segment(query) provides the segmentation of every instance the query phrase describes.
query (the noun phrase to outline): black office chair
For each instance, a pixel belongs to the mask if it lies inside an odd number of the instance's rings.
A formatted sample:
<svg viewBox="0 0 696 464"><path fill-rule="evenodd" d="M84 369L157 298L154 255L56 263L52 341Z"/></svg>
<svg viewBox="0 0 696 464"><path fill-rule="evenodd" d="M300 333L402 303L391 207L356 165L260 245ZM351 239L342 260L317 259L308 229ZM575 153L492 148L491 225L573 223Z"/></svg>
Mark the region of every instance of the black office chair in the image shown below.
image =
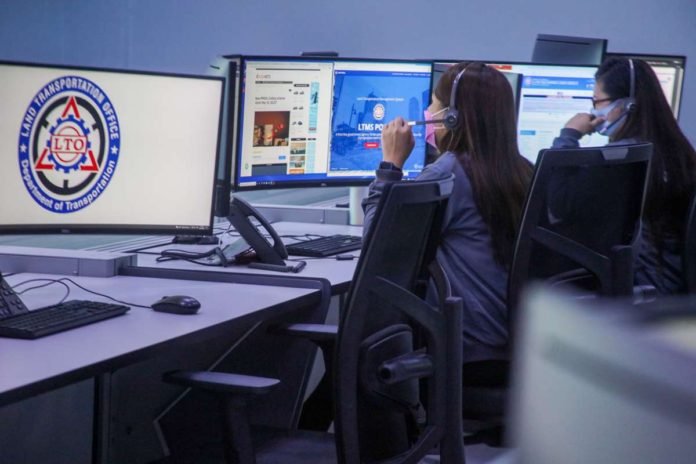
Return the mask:
<svg viewBox="0 0 696 464"><path fill-rule="evenodd" d="M634 261L636 257L652 144L638 144L595 148L541 150L539 154L517 238L508 281L508 327L511 346L514 342L516 314L521 290L532 281L541 280L549 284L569 288L579 295L629 296L633 294ZM484 363L479 367L490 371L492 365L499 370L500 385L480 387L474 384L478 366L464 366L464 419L473 419L475 433L466 440L499 444L504 423L509 362Z"/></svg>
<svg viewBox="0 0 696 464"><path fill-rule="evenodd" d="M696 294L696 194L694 194L689 210L685 231L684 244L682 259L682 269L686 292L692 294Z"/></svg>
<svg viewBox="0 0 696 464"><path fill-rule="evenodd" d="M203 389L221 397L227 413L225 454L227 463L272 462L416 462L438 445L442 462L464 463L461 420L461 300L450 297L449 281L434 260L444 208L453 186L453 178L437 181L388 184L385 188L362 252L342 312L339 326L299 324L278 328L277 332L310 338L336 348L325 356L331 361L334 393L335 435L298 431L265 434L266 441L254 447L245 409L248 400L273 388L277 380L215 372L176 372L165 374L165 381L183 386ZM422 298L429 278L438 297L439 307L433 307ZM420 405L421 385L425 385L425 405Z"/></svg>

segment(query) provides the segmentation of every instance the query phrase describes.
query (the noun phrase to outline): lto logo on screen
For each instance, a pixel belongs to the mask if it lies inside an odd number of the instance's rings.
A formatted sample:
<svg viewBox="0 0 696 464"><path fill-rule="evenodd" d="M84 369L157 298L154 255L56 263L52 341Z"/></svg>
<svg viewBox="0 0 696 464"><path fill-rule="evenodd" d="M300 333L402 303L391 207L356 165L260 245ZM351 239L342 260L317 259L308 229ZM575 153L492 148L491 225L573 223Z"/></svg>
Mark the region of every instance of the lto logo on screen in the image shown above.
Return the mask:
<svg viewBox="0 0 696 464"><path fill-rule="evenodd" d="M379 103L374 106L373 111L373 118L378 121L382 120L384 118L385 114L385 108L383 104Z"/></svg>
<svg viewBox="0 0 696 464"><path fill-rule="evenodd" d="M44 209L57 213L69 213L78 211L90 205L102 195L114 174L120 153L121 132L116 112L108 97L100 87L86 78L75 76L65 76L53 80L40 89L30 103L21 122L18 147L20 175L30 196Z"/></svg>

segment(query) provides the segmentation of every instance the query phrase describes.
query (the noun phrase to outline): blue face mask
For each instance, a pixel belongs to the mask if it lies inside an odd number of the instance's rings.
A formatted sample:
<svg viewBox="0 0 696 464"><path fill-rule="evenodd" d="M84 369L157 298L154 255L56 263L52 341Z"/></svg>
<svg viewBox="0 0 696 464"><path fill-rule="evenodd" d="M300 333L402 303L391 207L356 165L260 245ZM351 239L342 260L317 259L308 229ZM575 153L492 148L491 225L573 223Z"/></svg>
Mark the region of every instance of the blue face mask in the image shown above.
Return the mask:
<svg viewBox="0 0 696 464"><path fill-rule="evenodd" d="M592 109L591 114L596 118L600 117L605 119L603 123L597 126L596 130L599 134L611 137L612 134L620 127L628 112L624 110L616 120L610 122L606 119L610 112L620 105L623 105L625 99L618 99L601 109Z"/></svg>

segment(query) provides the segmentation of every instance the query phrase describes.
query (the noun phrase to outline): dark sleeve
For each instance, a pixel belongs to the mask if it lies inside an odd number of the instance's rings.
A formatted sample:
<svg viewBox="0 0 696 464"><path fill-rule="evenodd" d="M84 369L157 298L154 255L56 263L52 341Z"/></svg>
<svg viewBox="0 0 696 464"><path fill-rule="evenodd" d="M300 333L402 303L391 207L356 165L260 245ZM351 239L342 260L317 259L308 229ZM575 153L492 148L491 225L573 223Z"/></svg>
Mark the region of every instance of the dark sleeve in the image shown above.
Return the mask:
<svg viewBox="0 0 696 464"><path fill-rule="evenodd" d="M395 170L391 169L378 169L376 172L376 179L370 184L368 196L362 201L362 205L364 213L363 232L363 237L365 237L374 218L375 211L380 199L385 184L391 182L397 182L401 180L403 176L403 172L399 169ZM416 181L421 181L434 180L449 176L453 168L453 163L456 161L451 152L440 156L435 162L425 166L421 173L417 176Z"/></svg>
<svg viewBox="0 0 696 464"><path fill-rule="evenodd" d="M572 128L562 128L559 137L556 137L554 140L551 148L579 148L579 141L583 135L580 131Z"/></svg>
<svg viewBox="0 0 696 464"><path fill-rule="evenodd" d="M362 201L362 207L364 212L363 237L365 237L373 220L376 208L378 204L382 194L384 186L388 183L401 181L403 174L402 170L378 169L376 172L376 179L370 184L368 196Z"/></svg>

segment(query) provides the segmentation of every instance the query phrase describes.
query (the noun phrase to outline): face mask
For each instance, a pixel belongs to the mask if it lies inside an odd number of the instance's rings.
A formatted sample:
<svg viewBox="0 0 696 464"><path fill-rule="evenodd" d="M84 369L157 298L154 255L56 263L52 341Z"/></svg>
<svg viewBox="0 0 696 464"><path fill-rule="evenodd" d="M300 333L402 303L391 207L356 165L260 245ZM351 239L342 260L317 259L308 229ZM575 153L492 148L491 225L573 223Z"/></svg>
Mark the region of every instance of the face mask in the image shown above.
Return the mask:
<svg viewBox="0 0 696 464"><path fill-rule="evenodd" d="M425 139L426 143L430 145L436 149L438 149L435 135L436 125L440 126L442 125L430 123L425 125ZM448 109L446 108L443 109L433 114L431 114L427 108L424 112L424 121L432 121L436 117Z"/></svg>
<svg viewBox="0 0 696 464"><path fill-rule="evenodd" d="M590 113L597 118L598 117L605 118L604 122L597 126L596 131L600 134L610 137L621 125L627 114L625 110L615 121L610 122L606 119L611 111L618 106L624 103L622 98L611 103L603 108L598 110L593 108Z"/></svg>
<svg viewBox="0 0 696 464"><path fill-rule="evenodd" d="M425 124L425 139L426 143L432 146L437 149L435 134L435 129L433 124ZM427 108L424 112L424 120L429 121L433 119L432 115Z"/></svg>

